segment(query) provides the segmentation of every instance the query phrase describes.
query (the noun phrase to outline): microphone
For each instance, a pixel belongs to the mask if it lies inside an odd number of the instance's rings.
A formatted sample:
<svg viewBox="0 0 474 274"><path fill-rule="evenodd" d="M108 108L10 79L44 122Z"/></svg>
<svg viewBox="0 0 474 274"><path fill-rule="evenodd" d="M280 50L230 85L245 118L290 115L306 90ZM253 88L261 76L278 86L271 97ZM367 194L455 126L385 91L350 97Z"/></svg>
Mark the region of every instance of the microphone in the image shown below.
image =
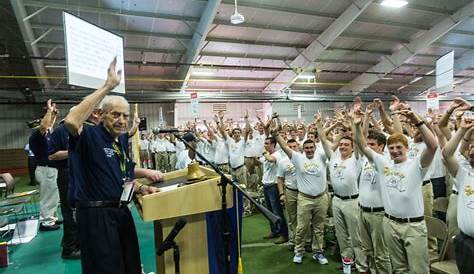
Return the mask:
<svg viewBox="0 0 474 274"><path fill-rule="evenodd" d="M171 232L170 232L157 251L157 255L161 256L165 251L173 247L175 244L174 240L177 235L180 231L186 224L186 220L182 218L175 223L175 224Z"/></svg>
<svg viewBox="0 0 474 274"><path fill-rule="evenodd" d="M174 133L187 132L191 132L191 130L184 130L176 128L170 128L166 129L157 129L153 130L153 133L157 134L160 133Z"/></svg>

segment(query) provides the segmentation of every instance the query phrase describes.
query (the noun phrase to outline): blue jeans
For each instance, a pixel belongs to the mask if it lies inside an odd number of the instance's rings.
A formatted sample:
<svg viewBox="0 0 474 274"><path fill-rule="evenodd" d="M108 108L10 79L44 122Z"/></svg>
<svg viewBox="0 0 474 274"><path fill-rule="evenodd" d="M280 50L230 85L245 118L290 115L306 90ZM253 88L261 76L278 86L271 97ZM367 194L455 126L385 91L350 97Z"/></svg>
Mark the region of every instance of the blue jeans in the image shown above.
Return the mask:
<svg viewBox="0 0 474 274"><path fill-rule="evenodd" d="M266 206L271 212L278 216L281 220L279 230L272 224L270 222L271 232L277 234L284 237L288 237L288 229L285 217L284 218L283 208L280 202L278 189L276 184L269 185L264 185L264 195Z"/></svg>

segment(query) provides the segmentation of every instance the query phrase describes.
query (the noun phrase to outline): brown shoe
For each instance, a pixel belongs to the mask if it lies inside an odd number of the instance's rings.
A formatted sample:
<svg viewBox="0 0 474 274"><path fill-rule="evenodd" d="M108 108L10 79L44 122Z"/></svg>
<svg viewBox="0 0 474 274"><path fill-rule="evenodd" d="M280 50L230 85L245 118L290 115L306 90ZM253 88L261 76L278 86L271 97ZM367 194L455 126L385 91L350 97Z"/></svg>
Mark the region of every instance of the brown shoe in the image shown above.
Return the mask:
<svg viewBox="0 0 474 274"><path fill-rule="evenodd" d="M288 242L288 237L281 236L273 242L276 244L282 244Z"/></svg>
<svg viewBox="0 0 474 274"><path fill-rule="evenodd" d="M279 237L278 236L278 234L271 233L269 234L268 235L263 237L263 239L271 239Z"/></svg>

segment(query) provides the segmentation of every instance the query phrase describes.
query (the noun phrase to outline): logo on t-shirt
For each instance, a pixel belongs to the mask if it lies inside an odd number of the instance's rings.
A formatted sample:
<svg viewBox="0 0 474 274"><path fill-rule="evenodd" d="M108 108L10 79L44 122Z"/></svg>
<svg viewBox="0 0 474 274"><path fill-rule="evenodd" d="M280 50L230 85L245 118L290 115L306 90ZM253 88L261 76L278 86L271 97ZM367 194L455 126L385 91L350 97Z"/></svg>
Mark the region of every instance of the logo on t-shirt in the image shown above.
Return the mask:
<svg viewBox="0 0 474 274"><path fill-rule="evenodd" d="M115 153L115 150L110 148L104 148L105 155L109 158L113 157Z"/></svg>
<svg viewBox="0 0 474 274"><path fill-rule="evenodd" d="M313 175L320 176L320 174L319 165L316 163L308 162L303 164L303 168L306 173Z"/></svg>
<svg viewBox="0 0 474 274"><path fill-rule="evenodd" d="M344 170L346 169L345 165L338 165L337 163L332 167L334 168L333 175L334 173L334 178L336 178L340 180L344 180Z"/></svg>
<svg viewBox="0 0 474 274"><path fill-rule="evenodd" d="M390 170L389 168L385 167L384 169L384 173L386 180L386 186L390 188L394 188L400 192L405 192L407 187L403 184L405 176L402 174L394 170Z"/></svg>

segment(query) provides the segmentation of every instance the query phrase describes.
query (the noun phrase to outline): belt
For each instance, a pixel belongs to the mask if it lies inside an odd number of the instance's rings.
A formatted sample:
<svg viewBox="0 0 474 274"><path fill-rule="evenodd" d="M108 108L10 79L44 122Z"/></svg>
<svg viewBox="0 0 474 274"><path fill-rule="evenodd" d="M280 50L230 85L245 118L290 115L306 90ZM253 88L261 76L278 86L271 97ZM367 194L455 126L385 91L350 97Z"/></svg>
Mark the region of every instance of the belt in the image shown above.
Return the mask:
<svg viewBox="0 0 474 274"><path fill-rule="evenodd" d="M121 201L79 201L75 203L78 208L123 208L128 206L128 203Z"/></svg>
<svg viewBox="0 0 474 274"><path fill-rule="evenodd" d="M286 189L291 191L298 192L298 189L293 189L286 186L285 187Z"/></svg>
<svg viewBox="0 0 474 274"><path fill-rule="evenodd" d="M452 190L452 194L458 195L458 191L456 190Z"/></svg>
<svg viewBox="0 0 474 274"><path fill-rule="evenodd" d="M166 151L171 154L175 154L177 152L175 151Z"/></svg>
<svg viewBox="0 0 474 274"><path fill-rule="evenodd" d="M460 230L460 234L472 240L474 240L474 237L471 236L467 234Z"/></svg>
<svg viewBox="0 0 474 274"><path fill-rule="evenodd" d="M384 211L384 207L365 207L359 204L359 208L360 207L362 211L371 213L378 212L382 212Z"/></svg>
<svg viewBox="0 0 474 274"><path fill-rule="evenodd" d="M432 182L429 180L425 181L423 181L422 185L424 186Z"/></svg>
<svg viewBox="0 0 474 274"><path fill-rule="evenodd" d="M342 196L335 194L333 194L337 197L342 200L346 200L355 199L359 197L359 194L357 194L346 196Z"/></svg>
<svg viewBox="0 0 474 274"><path fill-rule="evenodd" d="M251 157L243 156L245 157L243 158L249 159L253 159L258 158L253 156Z"/></svg>
<svg viewBox="0 0 474 274"><path fill-rule="evenodd" d="M418 222L424 220L424 216L417 217L405 218L400 218L392 216L386 213L383 215L388 218L394 221L401 223L409 223Z"/></svg>
<svg viewBox="0 0 474 274"><path fill-rule="evenodd" d="M301 192L297 192L301 195L306 198L313 199L314 199L318 198L322 196L326 193L325 191L315 196L309 195L304 193L300 191Z"/></svg>
<svg viewBox="0 0 474 274"><path fill-rule="evenodd" d="M217 166L221 166L228 165L228 163L220 163L222 164L217 164Z"/></svg>
<svg viewBox="0 0 474 274"><path fill-rule="evenodd" d="M233 171L235 171L243 167L244 165L243 164L235 168L232 168Z"/></svg>

